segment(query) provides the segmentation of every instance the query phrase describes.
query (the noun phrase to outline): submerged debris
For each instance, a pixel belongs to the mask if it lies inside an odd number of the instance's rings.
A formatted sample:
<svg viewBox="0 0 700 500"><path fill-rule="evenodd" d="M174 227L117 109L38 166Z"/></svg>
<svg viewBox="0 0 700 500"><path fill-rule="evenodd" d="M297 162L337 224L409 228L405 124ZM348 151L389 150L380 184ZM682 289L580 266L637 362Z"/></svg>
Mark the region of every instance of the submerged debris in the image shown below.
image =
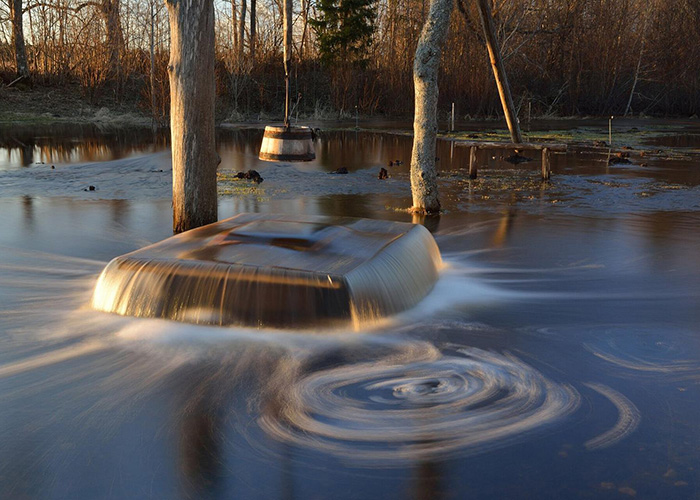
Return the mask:
<svg viewBox="0 0 700 500"><path fill-rule="evenodd" d="M332 174L347 174L349 173L346 167L341 167L337 169L328 173Z"/></svg>
<svg viewBox="0 0 700 500"><path fill-rule="evenodd" d="M517 153L503 159L506 161L512 164L517 164L526 162L533 161L533 159L521 155Z"/></svg>
<svg viewBox="0 0 700 500"><path fill-rule="evenodd" d="M259 173L255 170L250 169L246 172L238 172L235 176L239 179L251 180L259 184L263 182L264 180Z"/></svg>
<svg viewBox="0 0 700 500"><path fill-rule="evenodd" d="M378 175L378 179L381 180L388 179L389 177L388 172L385 168L381 168Z"/></svg>
<svg viewBox="0 0 700 500"><path fill-rule="evenodd" d="M616 155L611 157L608 161L608 165L623 164L631 164L631 161L629 160L630 154L627 152L618 152Z"/></svg>

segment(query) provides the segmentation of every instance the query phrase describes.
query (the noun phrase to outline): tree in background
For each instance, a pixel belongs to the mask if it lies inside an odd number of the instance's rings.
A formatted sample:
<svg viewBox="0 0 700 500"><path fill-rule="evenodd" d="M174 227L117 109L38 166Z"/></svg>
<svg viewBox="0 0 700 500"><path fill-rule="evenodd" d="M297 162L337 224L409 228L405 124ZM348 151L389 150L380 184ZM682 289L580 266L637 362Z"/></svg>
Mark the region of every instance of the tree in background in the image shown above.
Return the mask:
<svg viewBox="0 0 700 500"><path fill-rule="evenodd" d="M330 74L330 91L331 103L341 114L350 112L357 107L368 107L360 102L375 79L372 74L364 70L369 66L371 49L376 28L376 19L377 15L376 0L317 0L317 15L309 22L316 36L318 56L322 64Z"/></svg>
<svg viewBox="0 0 700 500"><path fill-rule="evenodd" d="M28 81L30 76L26 53L23 26L23 11L22 0L10 0L9 2L12 27L12 39L14 48L16 64L16 74L18 78L22 78Z"/></svg>
<svg viewBox="0 0 700 500"><path fill-rule="evenodd" d="M317 6L319 13L317 18L310 20L311 25L316 34L320 59L325 63L330 65L347 64L363 67L367 65L369 50L375 30L376 10L375 4L377 0L319 0Z"/></svg>

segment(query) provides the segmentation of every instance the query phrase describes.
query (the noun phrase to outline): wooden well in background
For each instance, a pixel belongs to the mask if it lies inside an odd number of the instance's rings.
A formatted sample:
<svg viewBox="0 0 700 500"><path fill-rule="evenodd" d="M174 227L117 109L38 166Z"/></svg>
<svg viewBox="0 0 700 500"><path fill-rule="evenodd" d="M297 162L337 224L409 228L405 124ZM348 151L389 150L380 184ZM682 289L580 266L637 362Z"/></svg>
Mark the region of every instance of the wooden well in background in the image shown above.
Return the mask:
<svg viewBox="0 0 700 500"><path fill-rule="evenodd" d="M307 127L266 126L260 150L259 157L261 160L272 161L310 161L315 159L315 153L314 149L311 129Z"/></svg>

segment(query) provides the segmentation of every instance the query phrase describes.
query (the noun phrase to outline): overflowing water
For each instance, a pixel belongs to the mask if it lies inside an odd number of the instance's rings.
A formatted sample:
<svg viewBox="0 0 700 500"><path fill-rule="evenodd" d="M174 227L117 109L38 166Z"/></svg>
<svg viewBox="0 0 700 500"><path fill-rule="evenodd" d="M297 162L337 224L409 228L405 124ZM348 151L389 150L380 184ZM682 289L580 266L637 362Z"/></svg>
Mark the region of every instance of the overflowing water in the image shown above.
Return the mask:
<svg viewBox="0 0 700 500"><path fill-rule="evenodd" d="M490 498L696 498L699 490L697 414L700 410L700 247L697 159L652 159L649 167L628 166L609 171L577 152L560 159L551 185L540 185L534 168L493 164L472 184L456 162L443 166L441 184L446 214L423 222L433 234L445 261L435 285L425 298L403 313L363 325L337 324L305 329L209 326L112 314L91 308L94 286L109 260L170 237L167 154L158 153L99 164L11 167L0 175L0 416L0 498ZM253 133L228 144L222 173L256 167L266 180L258 187L221 178L220 218L245 212L368 217L411 222L405 165L392 170L392 179L379 181L374 170L386 160L407 159L411 141L382 135L367 143L339 133L321 146L317 163L302 166L257 164ZM347 177L326 174L345 152L354 160ZM449 145L442 144L441 163L448 163Z"/></svg>
<svg viewBox="0 0 700 500"><path fill-rule="evenodd" d="M434 240L424 226L362 219L243 214L232 218L175 236L143 249L115 259L107 265L97 282L91 303L98 310L139 317L157 317L200 324L273 326L285 328L318 328L328 323L351 322L357 327L403 311L416 305L434 286L441 264L440 253Z"/></svg>

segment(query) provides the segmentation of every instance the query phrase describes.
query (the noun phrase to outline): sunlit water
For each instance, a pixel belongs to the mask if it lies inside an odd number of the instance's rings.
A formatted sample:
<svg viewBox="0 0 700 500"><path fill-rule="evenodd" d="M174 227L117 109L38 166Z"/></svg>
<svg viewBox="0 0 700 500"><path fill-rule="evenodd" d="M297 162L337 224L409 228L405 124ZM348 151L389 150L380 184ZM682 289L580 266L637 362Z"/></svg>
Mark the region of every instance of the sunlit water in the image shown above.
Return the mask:
<svg viewBox="0 0 700 500"><path fill-rule="evenodd" d="M607 171L589 159L557 158L559 172L548 186L536 180L537 166L514 167L496 162L471 184L455 161L440 176L447 214L423 221L436 238L446 265L431 295L406 313L362 327L292 331L197 326L160 320L128 318L94 311L89 306L96 279L109 259L171 235L167 153L99 165L11 168L0 175L0 427L0 498L625 498L697 498L700 491L698 413L700 409L700 218L697 157L675 162L657 161L652 172L633 165ZM266 180L258 187L226 181L220 200L221 218L245 211L363 216L409 222L406 165L394 169L388 182L376 180L375 170L387 161L408 158L411 140L394 136L326 138L317 163L295 166L264 164L255 159L257 135L249 132L226 144L221 171L257 168ZM350 175L327 175L346 158ZM96 192L82 191L84 183L98 186ZM449 156L449 144L442 144L441 159Z"/></svg>

